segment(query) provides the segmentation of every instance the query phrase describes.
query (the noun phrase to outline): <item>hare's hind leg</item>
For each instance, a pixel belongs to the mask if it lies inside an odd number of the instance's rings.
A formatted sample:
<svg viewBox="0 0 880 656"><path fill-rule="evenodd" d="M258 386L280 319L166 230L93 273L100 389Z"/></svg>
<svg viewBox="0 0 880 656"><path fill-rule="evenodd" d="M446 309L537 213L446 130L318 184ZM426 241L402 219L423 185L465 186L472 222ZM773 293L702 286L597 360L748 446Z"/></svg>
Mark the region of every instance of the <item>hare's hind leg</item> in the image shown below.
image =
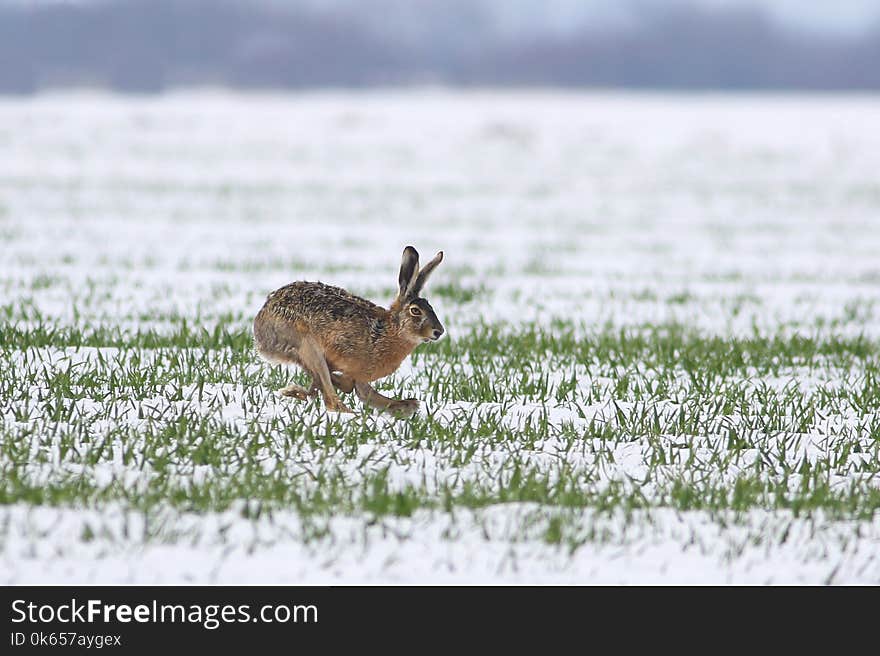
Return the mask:
<svg viewBox="0 0 880 656"><path fill-rule="evenodd" d="M309 388L293 384L278 390L280 395L305 400L317 396L318 389L314 382L315 376L303 362L299 351L302 345L301 329L293 322L283 321L271 316L264 307L258 314L254 322L254 339L257 350L262 357L269 362L277 364L289 365L293 364L298 366L310 376L311 383Z"/></svg>
<svg viewBox="0 0 880 656"><path fill-rule="evenodd" d="M348 413L354 413L339 398L334 390L333 381L323 352L317 343L311 337L307 337L302 340L299 354L305 368L311 372L321 391L327 410Z"/></svg>
<svg viewBox="0 0 880 656"><path fill-rule="evenodd" d="M406 417L413 415L417 410L420 402L416 399L410 399L400 400L387 397L375 390L371 385L361 382L354 382L354 388L356 393L360 400L367 406L386 411Z"/></svg>

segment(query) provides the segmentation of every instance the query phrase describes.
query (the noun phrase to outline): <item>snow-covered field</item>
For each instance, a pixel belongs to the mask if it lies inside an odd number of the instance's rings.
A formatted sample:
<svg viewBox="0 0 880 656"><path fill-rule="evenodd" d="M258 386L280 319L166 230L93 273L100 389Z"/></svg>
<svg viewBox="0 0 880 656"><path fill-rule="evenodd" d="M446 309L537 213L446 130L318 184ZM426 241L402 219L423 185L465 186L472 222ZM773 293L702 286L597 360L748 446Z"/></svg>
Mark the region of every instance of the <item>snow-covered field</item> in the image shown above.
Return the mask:
<svg viewBox="0 0 880 656"><path fill-rule="evenodd" d="M880 583L880 97L679 96L421 92L282 95L191 93L141 99L74 93L0 102L0 582L569 583ZM423 347L381 386L386 393L423 399L420 415L404 422L370 412L341 417L273 393L297 375L260 362L250 345L250 322L268 292L295 279L323 280L385 304L393 295L401 249L413 244L426 260L442 248L446 257L425 291L449 336Z"/></svg>

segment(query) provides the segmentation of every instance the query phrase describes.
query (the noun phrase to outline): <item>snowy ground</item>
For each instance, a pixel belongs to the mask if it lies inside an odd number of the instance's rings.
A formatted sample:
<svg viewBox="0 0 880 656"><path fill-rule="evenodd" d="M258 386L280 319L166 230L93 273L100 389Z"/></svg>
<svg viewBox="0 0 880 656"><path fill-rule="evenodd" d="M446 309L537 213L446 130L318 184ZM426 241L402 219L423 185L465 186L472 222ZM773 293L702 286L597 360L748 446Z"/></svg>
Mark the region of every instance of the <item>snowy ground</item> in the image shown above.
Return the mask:
<svg viewBox="0 0 880 656"><path fill-rule="evenodd" d="M1 582L604 583L795 582L880 583L880 323L879 318L880 100L869 97L673 96L421 92L417 93L244 96L207 93L140 99L75 94L0 101L0 319L0 578ZM269 291L295 279L322 279L383 303L393 296L401 248L416 245L425 260L442 248L446 256L425 293L449 331L444 343L422 346L385 385L387 392L424 399L421 415L408 423L368 413L342 418L273 394L290 376L257 360L248 342L249 323Z"/></svg>

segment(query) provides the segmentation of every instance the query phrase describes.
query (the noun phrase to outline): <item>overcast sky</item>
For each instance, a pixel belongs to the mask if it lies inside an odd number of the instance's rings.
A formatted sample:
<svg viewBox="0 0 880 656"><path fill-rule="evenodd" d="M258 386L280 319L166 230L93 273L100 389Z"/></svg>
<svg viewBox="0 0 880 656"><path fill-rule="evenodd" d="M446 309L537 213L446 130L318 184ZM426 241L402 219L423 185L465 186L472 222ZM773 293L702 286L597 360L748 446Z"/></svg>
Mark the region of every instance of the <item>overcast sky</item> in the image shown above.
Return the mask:
<svg viewBox="0 0 880 656"><path fill-rule="evenodd" d="M141 92L157 91L177 85L208 84L268 88L434 83L456 84L699 89L767 89L880 90L880 0L225 0L0 0L6 9L0 16L0 93L27 93L55 86L96 85ZM11 3L44 9L36 12L8 11ZM266 4L289 6L290 12L267 11ZM778 22L782 30L768 29L767 18ZM67 5L46 11L47 4Z"/></svg>
<svg viewBox="0 0 880 656"><path fill-rule="evenodd" d="M655 11L664 7L686 4L714 7L751 7L761 9L784 24L812 31L853 33L877 26L880 21L880 0L450 0L450 4L480 4L490 7L510 32L526 31L537 24L560 29L580 24L585 20L593 22L628 21L647 11ZM337 6L360 7L367 12L372 0L270 0L280 4L302 4L327 7ZM417 11L419 0L377 0L384 6L397 3L405 13ZM385 19L394 19L385 13Z"/></svg>
<svg viewBox="0 0 880 656"><path fill-rule="evenodd" d="M702 0L705 4L723 5L747 5L765 8L771 14L784 22L817 30L828 30L857 31L876 26L880 20L880 0Z"/></svg>
<svg viewBox="0 0 880 656"><path fill-rule="evenodd" d="M559 30L585 20L601 22L627 20L643 11L672 5L691 4L721 7L759 7L784 24L809 30L851 33L877 26L880 22L880 0L450 0L450 4L487 4L511 33L539 23ZM375 1L386 7L396 0L266 0L277 4L323 6L343 5L348 7L359 6L366 12ZM76 3L113 0L0 0L0 4ZM397 0L404 12L416 12L420 0Z"/></svg>

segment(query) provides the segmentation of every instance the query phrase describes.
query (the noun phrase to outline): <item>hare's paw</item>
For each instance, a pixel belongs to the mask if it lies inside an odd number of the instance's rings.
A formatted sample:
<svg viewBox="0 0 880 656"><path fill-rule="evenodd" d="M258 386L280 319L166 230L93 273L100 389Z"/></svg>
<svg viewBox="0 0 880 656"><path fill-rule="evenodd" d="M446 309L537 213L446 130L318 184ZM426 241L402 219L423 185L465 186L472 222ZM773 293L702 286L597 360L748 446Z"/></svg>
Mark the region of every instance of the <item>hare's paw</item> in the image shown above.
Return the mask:
<svg viewBox="0 0 880 656"><path fill-rule="evenodd" d="M277 391L282 396L294 398L301 400L306 400L315 397L317 393L316 391L307 389L298 385L290 385Z"/></svg>
<svg viewBox="0 0 880 656"><path fill-rule="evenodd" d="M338 401L325 403L326 409L329 412L336 412L348 414L354 414L354 411L349 408L342 402L337 400Z"/></svg>
<svg viewBox="0 0 880 656"><path fill-rule="evenodd" d="M402 418L408 418L415 414L418 410L420 403L418 399L410 398L411 399L397 400L390 404L387 409L391 413Z"/></svg>

